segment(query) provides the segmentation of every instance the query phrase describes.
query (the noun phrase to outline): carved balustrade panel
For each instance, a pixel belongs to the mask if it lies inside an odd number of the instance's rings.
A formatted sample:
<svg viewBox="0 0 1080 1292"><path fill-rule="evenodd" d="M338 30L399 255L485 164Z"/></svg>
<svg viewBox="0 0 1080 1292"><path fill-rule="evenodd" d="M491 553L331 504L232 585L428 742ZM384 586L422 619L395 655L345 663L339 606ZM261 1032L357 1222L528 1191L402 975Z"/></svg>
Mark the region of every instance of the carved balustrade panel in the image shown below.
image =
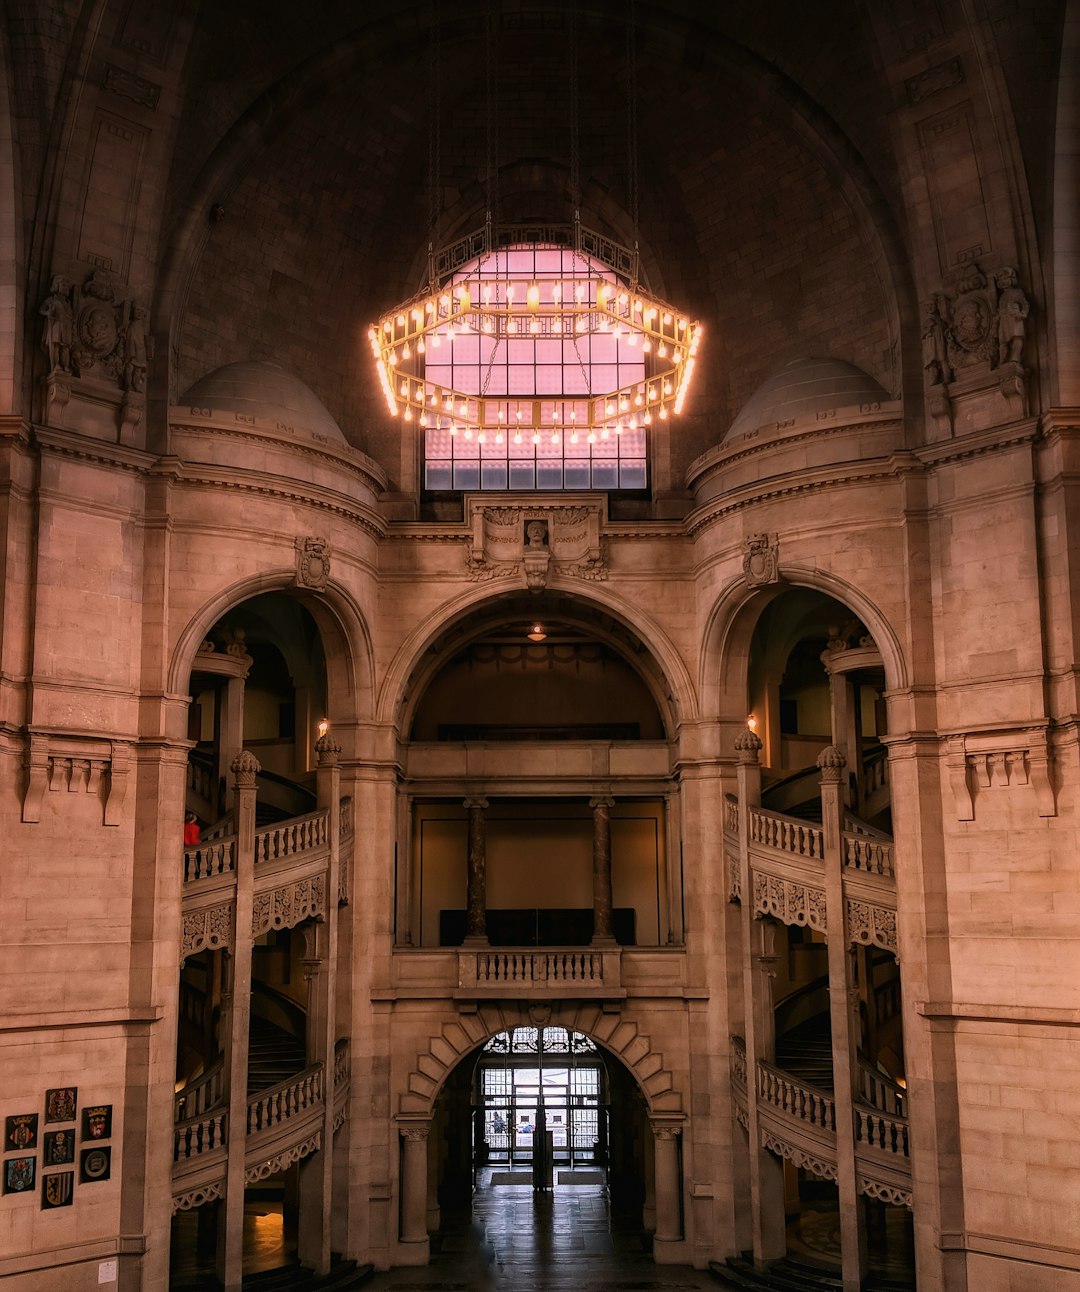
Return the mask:
<svg viewBox="0 0 1080 1292"><path fill-rule="evenodd" d="M272 1128L292 1118L296 1118L321 1104L323 1097L323 1068L321 1063L306 1069L298 1075L254 1095L248 1100L247 1131L249 1135Z"/></svg>
<svg viewBox="0 0 1080 1292"><path fill-rule="evenodd" d="M797 818L789 817L759 809L749 809L749 837L752 851L763 848L820 861L824 858L824 839L822 829Z"/></svg>
<svg viewBox="0 0 1080 1292"><path fill-rule="evenodd" d="M188 1161L201 1155L225 1148L227 1144L227 1111L222 1109L206 1116L192 1118L178 1124L174 1130L174 1162L179 1163Z"/></svg>
<svg viewBox="0 0 1080 1292"><path fill-rule="evenodd" d="M193 848L184 850L184 882L186 886L200 880L235 875L235 834L226 837L206 841Z"/></svg>
<svg viewBox="0 0 1080 1292"><path fill-rule="evenodd" d="M727 866L728 884L728 895L729 901L742 901L742 885L740 859L737 843L730 840L725 835L725 850Z"/></svg>
<svg viewBox="0 0 1080 1292"><path fill-rule="evenodd" d="M897 919L895 909L874 903L847 897L846 906L849 937L851 943L876 946L891 952L898 960Z"/></svg>
<svg viewBox="0 0 1080 1292"><path fill-rule="evenodd" d="M773 1131L767 1129L762 1131L761 1137L762 1147L791 1162L796 1166L807 1170L817 1177L836 1183L838 1175L836 1162L809 1152L799 1145L788 1141Z"/></svg>
<svg viewBox="0 0 1080 1292"><path fill-rule="evenodd" d="M824 888L754 870L752 874L754 910L759 914L771 916L788 925L809 926L826 935L828 930L826 899Z"/></svg>
<svg viewBox="0 0 1080 1292"><path fill-rule="evenodd" d="M831 1133L835 1132L835 1104L832 1096L769 1065L759 1061L757 1068L757 1090L759 1101L771 1106L787 1117Z"/></svg>
<svg viewBox="0 0 1080 1292"><path fill-rule="evenodd" d="M870 1176L859 1174L857 1178L857 1192L894 1206L905 1206L910 1210L913 1206L913 1199L912 1190L886 1181L879 1181Z"/></svg>
<svg viewBox="0 0 1080 1292"><path fill-rule="evenodd" d="M255 865L281 858L295 856L329 848L329 814L327 808L318 812L295 818L258 830L255 837Z"/></svg>
<svg viewBox="0 0 1080 1292"><path fill-rule="evenodd" d="M257 1159L245 1167L245 1184L251 1184L264 1180L282 1172L292 1165L321 1148L322 1134L320 1130L316 1130L295 1143L280 1151L264 1157L258 1149L254 1155Z"/></svg>
<svg viewBox="0 0 1080 1292"><path fill-rule="evenodd" d="M906 1159L910 1156L908 1119L855 1103L854 1112L856 1145L889 1155Z"/></svg>
<svg viewBox="0 0 1080 1292"><path fill-rule="evenodd" d="M542 952L520 951L487 951L476 953L476 980L478 985L505 985L529 983L559 983L585 985L598 985L604 982L603 954L597 952L581 951L556 951Z"/></svg>
<svg viewBox="0 0 1080 1292"><path fill-rule="evenodd" d="M233 916L233 900L183 911L180 957L182 965L187 957L205 949L215 950L230 947L232 939Z"/></svg>
<svg viewBox="0 0 1080 1292"><path fill-rule="evenodd" d="M854 832L844 831L843 835L844 863L845 870L860 872L864 874L890 879L894 877L893 858L893 847L890 841Z"/></svg>
<svg viewBox="0 0 1080 1292"><path fill-rule="evenodd" d="M325 916L326 875L322 873L279 885L269 890L255 893L253 900L251 934L254 939L271 929L293 928L306 918Z"/></svg>

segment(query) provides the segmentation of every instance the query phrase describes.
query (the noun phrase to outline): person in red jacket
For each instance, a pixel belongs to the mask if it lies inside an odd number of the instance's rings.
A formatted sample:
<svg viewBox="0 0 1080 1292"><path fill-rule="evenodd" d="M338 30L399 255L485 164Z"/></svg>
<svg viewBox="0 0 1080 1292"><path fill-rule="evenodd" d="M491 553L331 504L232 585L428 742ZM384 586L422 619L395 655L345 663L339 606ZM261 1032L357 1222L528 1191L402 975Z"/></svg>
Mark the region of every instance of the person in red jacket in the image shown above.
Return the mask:
<svg viewBox="0 0 1080 1292"><path fill-rule="evenodd" d="M185 815L184 832L184 844L185 848L197 846L201 839L201 830L194 811L188 810Z"/></svg>

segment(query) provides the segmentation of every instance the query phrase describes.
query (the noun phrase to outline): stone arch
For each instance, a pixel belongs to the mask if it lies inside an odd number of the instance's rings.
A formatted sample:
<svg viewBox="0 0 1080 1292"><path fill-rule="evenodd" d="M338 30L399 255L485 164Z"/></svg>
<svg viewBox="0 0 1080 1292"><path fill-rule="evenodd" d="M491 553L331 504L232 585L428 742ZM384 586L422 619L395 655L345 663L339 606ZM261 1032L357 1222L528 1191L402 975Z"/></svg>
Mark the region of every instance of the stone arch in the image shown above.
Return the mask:
<svg viewBox="0 0 1080 1292"><path fill-rule="evenodd" d="M174 647L168 673L168 691L177 695L187 693L191 668L200 644L213 625L230 609L259 594L275 591L295 595L311 614L321 634L326 659L328 693L349 698L349 713L328 715L346 723L370 717L373 692L373 649L365 617L349 591L331 578L322 592L298 591L295 586L295 570L262 571L220 589L181 630Z"/></svg>
<svg viewBox="0 0 1080 1292"><path fill-rule="evenodd" d="M862 590L847 580L821 569L781 564L781 583L762 589L750 589L741 578L730 583L717 600L709 616L704 633L698 684L704 711L716 718L731 719L734 732L743 728L742 701L736 702L743 679L736 676L736 660L746 659L752 634L762 607L791 587L809 587L824 593L851 609L867 627L881 652L888 690L898 690L909 686L909 669L899 639L886 616Z"/></svg>
<svg viewBox="0 0 1080 1292"><path fill-rule="evenodd" d="M664 1114L677 1116L684 1113L683 1101L663 1057L635 1021L619 1012L610 1012L599 1003L565 1001L551 1002L550 1013L539 1023L535 1017L537 1004L526 1001L504 1001L480 1004L474 1013L461 1012L443 1022L418 1056L398 1097L397 1115L404 1117L431 1117L436 1100L452 1070L493 1036L516 1027L558 1026L583 1033L626 1068L639 1087L649 1115Z"/></svg>
<svg viewBox="0 0 1080 1292"><path fill-rule="evenodd" d="M689 670L662 629L629 600L609 590L594 586L585 595L578 584L555 578L549 584L550 592L566 594L581 605L584 615L590 610L600 610L609 615L641 642L655 662L667 691L666 695L654 694L672 737L680 723L694 719L698 712L697 694ZM410 702L409 683L420 669L425 653L431 651L441 635L486 606L494 608L501 602L524 591L519 587L492 592L488 589L470 590L451 600L417 625L401 645L380 685L376 706L376 720L401 724Z"/></svg>

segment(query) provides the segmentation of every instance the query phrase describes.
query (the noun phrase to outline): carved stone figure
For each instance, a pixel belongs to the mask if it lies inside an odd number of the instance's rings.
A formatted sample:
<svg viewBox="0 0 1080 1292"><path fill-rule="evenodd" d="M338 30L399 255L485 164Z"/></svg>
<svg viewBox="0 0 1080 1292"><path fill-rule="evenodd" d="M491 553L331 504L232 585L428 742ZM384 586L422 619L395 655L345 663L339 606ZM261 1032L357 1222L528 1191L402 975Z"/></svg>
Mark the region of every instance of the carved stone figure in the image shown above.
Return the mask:
<svg viewBox="0 0 1080 1292"><path fill-rule="evenodd" d="M526 523L526 533L527 547L531 549L544 548L547 544L547 523L542 520L532 520Z"/></svg>
<svg viewBox="0 0 1080 1292"><path fill-rule="evenodd" d="M148 341L146 333L146 308L136 303L132 309L132 314L124 333L124 360L123 381L124 389L141 394L145 391L146 376L148 364Z"/></svg>
<svg viewBox="0 0 1080 1292"><path fill-rule="evenodd" d="M50 293L41 306L39 312L44 318L42 344L47 356L50 372L70 372L74 314L71 298L71 283L64 277L58 274L52 281Z"/></svg>
<svg viewBox="0 0 1080 1292"><path fill-rule="evenodd" d="M952 371L948 359L946 335L946 323L942 313L943 298L936 294L924 303L924 320L922 336L922 353L926 384L932 386L944 384L952 380Z"/></svg>
<svg viewBox="0 0 1080 1292"><path fill-rule="evenodd" d="M1020 363L1026 335L1026 321L1030 312L1030 304L1024 292L1018 286L1015 268L1007 267L999 271L995 277L995 283L999 290L997 335L998 339L998 364Z"/></svg>

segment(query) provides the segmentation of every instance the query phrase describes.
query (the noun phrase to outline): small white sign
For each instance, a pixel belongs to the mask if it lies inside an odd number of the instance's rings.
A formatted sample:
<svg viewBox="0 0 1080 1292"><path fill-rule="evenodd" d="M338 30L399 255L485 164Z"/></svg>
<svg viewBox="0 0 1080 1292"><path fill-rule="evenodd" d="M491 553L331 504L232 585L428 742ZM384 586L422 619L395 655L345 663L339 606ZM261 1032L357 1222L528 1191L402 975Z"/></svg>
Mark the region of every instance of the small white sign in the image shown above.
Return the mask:
<svg viewBox="0 0 1080 1292"><path fill-rule="evenodd" d="M117 1281L117 1266L118 1264L116 1260L108 1260L99 1263L98 1276L98 1281L99 1285L103 1284L114 1283Z"/></svg>

